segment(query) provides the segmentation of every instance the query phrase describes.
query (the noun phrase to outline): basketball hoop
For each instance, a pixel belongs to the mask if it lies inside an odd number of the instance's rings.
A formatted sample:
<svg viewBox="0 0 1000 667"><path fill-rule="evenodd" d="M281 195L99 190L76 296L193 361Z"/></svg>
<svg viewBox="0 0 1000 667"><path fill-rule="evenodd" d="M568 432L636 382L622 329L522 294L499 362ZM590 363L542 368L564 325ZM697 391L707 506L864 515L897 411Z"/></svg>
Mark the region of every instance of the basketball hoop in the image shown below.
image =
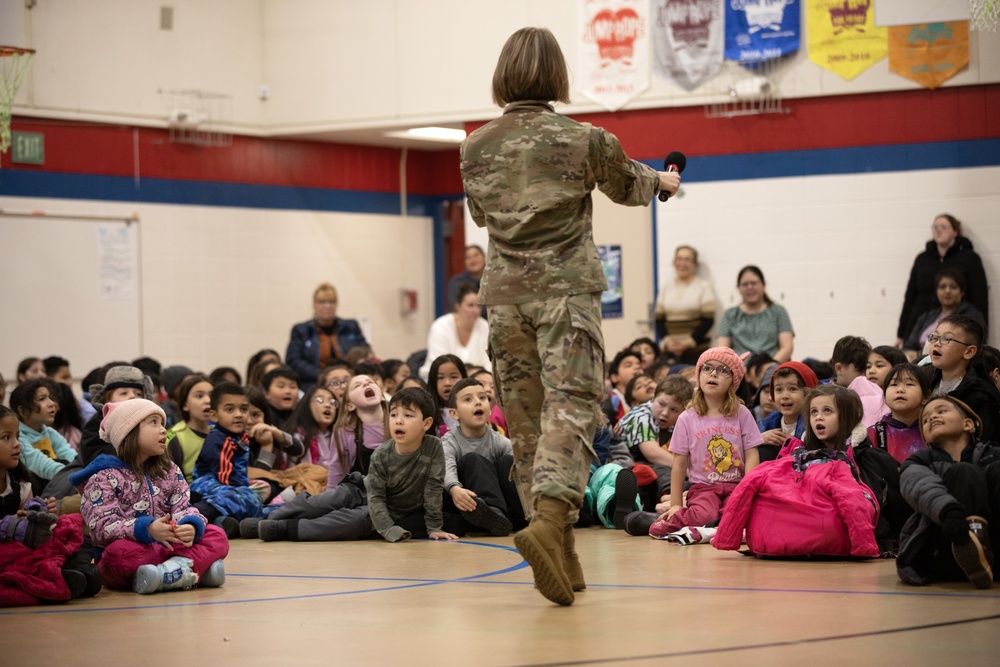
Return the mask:
<svg viewBox="0 0 1000 667"><path fill-rule="evenodd" d="M6 152L10 145L11 133L10 135L11 112L15 96L35 53L33 49L5 46L0 46L0 152Z"/></svg>
<svg viewBox="0 0 1000 667"><path fill-rule="evenodd" d="M970 28L977 30L988 30L996 33L998 17L1000 14L1000 0L970 0L971 14Z"/></svg>

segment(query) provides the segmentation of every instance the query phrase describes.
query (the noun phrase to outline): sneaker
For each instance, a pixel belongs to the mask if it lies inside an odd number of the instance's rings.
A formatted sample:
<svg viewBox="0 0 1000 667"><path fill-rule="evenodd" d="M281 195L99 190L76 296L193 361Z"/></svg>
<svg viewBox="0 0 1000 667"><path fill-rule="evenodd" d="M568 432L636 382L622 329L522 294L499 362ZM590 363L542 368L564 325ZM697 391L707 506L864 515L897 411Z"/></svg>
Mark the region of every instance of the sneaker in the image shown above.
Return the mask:
<svg viewBox="0 0 1000 667"><path fill-rule="evenodd" d="M663 540L671 544L682 545L709 543L711 539L717 531L717 528L689 526L691 527L684 527L677 531L660 535L651 530L650 535L652 538Z"/></svg>
<svg viewBox="0 0 1000 667"><path fill-rule="evenodd" d="M279 541L288 539L287 529L288 521L284 520L261 520L257 526L260 539L264 541Z"/></svg>
<svg viewBox="0 0 1000 667"><path fill-rule="evenodd" d="M650 533L650 528L657 519L659 515L653 512L636 511L628 514L623 523L623 528L627 534L634 536L648 536Z"/></svg>
<svg viewBox="0 0 1000 667"><path fill-rule="evenodd" d="M635 510L638 485L636 477L632 470L624 468L617 473L615 484L615 507L613 517L613 524L616 529L624 529L627 516Z"/></svg>
<svg viewBox="0 0 1000 667"><path fill-rule="evenodd" d="M220 516L211 522L215 525L223 529L228 539L234 539L240 537L240 522L236 518L229 516Z"/></svg>
<svg viewBox="0 0 1000 667"><path fill-rule="evenodd" d="M133 589L137 594L150 594L162 590L189 590L198 583L198 575L192 570L193 560L181 557L174 557L159 565L142 565L136 571Z"/></svg>
<svg viewBox="0 0 1000 667"><path fill-rule="evenodd" d="M971 516L967 518L969 525L969 542L960 545L953 543L952 548L953 557L973 585L978 589L986 589L991 588L993 582L992 563L992 553L990 548L986 521L979 516Z"/></svg>
<svg viewBox="0 0 1000 667"><path fill-rule="evenodd" d="M263 520L260 518L251 517L242 520L239 524L239 530L241 538L250 539L256 539L259 537L258 524Z"/></svg>
<svg viewBox="0 0 1000 667"><path fill-rule="evenodd" d="M224 560L220 559L214 562L201 576L199 580L199 587L221 587L225 582Z"/></svg>
<svg viewBox="0 0 1000 667"><path fill-rule="evenodd" d="M512 530L512 524L503 514L487 505L482 499L476 497L476 507L474 510L461 512L462 517L469 523L477 527L485 530L494 536L506 536L510 534Z"/></svg>

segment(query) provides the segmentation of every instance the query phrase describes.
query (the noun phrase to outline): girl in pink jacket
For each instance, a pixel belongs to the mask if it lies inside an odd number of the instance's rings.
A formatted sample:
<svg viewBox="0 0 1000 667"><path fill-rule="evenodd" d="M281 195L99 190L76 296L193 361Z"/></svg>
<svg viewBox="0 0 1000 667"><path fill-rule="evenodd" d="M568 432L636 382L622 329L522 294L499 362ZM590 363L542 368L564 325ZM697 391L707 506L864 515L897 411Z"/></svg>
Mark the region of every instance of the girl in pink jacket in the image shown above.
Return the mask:
<svg viewBox="0 0 1000 667"><path fill-rule="evenodd" d="M221 586L225 579L222 559L228 554L228 540L220 527L206 524L205 518L190 503L190 491L181 471L166 453L165 413L156 404L143 398L104 405L99 437L113 445L118 456L100 455L84 469L71 475L70 483L82 488L81 512L90 529L104 586L113 589L132 589L141 595L166 590Z"/></svg>
<svg viewBox="0 0 1000 667"><path fill-rule="evenodd" d="M862 409L857 396L837 385L825 385L809 392L805 410L808 420L804 443L796 438L787 439L776 460L762 463L747 474L730 497L713 542L719 550L739 550L745 530L747 547L757 556L829 556L878 557L881 553L874 537L880 506L871 490L861 479L859 471L848 449L852 426L860 421Z"/></svg>

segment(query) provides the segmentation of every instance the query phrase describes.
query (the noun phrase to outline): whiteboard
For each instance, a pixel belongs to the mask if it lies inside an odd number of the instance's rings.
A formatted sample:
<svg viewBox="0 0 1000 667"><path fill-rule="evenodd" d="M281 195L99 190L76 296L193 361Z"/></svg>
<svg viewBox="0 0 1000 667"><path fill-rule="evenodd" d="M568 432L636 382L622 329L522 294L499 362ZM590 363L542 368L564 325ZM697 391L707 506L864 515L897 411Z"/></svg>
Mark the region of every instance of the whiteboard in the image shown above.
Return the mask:
<svg viewBox="0 0 1000 667"><path fill-rule="evenodd" d="M0 220L0 367L7 382L14 381L17 364L25 357L59 355L69 360L74 377L79 380L93 368L114 360L131 360L141 355L140 223L98 219L78 219L70 217L10 216L6 213Z"/></svg>

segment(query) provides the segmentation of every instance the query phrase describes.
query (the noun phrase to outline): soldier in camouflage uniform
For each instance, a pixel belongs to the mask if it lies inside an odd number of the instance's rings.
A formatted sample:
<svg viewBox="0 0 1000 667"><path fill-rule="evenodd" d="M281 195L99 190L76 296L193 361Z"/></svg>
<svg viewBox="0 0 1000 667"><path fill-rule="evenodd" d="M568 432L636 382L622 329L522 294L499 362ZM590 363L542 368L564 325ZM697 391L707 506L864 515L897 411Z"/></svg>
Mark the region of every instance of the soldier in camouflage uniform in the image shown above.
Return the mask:
<svg viewBox="0 0 1000 667"><path fill-rule="evenodd" d="M556 114L548 100L569 102L568 72L559 45L547 29L525 28L515 33L504 45L493 80L493 100L505 109L503 115L470 135L461 148L461 171L471 213L477 224L488 229L490 241L479 301L487 305L495 379L514 449L514 476L526 513L532 513L531 524L515 536L515 544L532 568L537 588L549 600L568 606L574 601L574 592L585 589L583 573L574 549L572 528L581 505L593 455L592 444L603 390L604 354L599 295L608 287L592 236L592 190L597 187L615 202L627 205L647 205L661 188L675 194L680 182L677 173L660 173L627 157L616 138L604 130Z"/></svg>

